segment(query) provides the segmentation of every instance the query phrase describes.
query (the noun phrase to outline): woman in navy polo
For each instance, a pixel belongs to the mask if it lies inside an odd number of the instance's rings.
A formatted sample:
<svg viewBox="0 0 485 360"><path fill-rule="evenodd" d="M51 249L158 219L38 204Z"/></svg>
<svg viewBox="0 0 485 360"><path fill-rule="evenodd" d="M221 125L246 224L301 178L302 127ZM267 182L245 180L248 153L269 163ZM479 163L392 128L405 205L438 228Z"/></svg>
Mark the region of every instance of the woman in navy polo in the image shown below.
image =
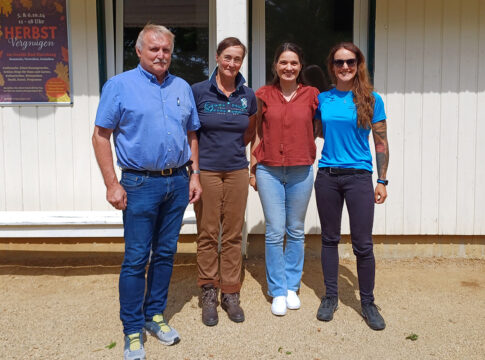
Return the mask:
<svg viewBox="0 0 485 360"><path fill-rule="evenodd" d="M201 127L198 132L199 148L200 181L203 189L201 199L195 205L198 232L197 245L198 284L202 289L202 320L205 325L212 326L218 323L217 303L217 289L221 288L221 305L233 322L244 322L244 313L240 306L239 295L241 284L242 256L241 252L242 232L249 185L248 164L246 156L246 146L250 141L254 133L257 104L254 92L244 85L245 80L239 72L246 53L246 48L237 38L229 37L219 42L216 54L217 68L209 79L192 86L200 120ZM221 232L221 250L218 254L218 239Z"/></svg>
<svg viewBox="0 0 485 360"><path fill-rule="evenodd" d="M322 120L324 144L315 183L316 198L322 231L322 247L321 258L326 294L322 299L317 314L318 320L331 321L338 304L338 266L339 262L338 247L343 206L345 200L349 215L353 251L357 258L357 270L362 310L362 314L369 326L375 330L385 329L385 323L374 302L375 259L373 251L372 232L374 212L374 203L383 204L387 196L386 187L387 183L386 176L389 156L387 136L386 117L383 100L373 89L362 52L353 43L340 43L331 50L327 60L327 69L335 88L319 94L319 105L316 117ZM376 188L372 185L372 158L368 139L371 130L374 138L378 176Z"/></svg>

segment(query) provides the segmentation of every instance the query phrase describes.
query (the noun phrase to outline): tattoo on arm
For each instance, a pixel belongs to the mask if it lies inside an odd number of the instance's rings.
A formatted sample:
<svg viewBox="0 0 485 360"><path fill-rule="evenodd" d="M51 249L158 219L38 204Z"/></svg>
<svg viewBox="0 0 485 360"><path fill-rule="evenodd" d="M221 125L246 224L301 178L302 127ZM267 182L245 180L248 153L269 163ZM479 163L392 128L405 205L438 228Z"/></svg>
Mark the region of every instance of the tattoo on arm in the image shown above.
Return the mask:
<svg viewBox="0 0 485 360"><path fill-rule="evenodd" d="M385 119L384 121L380 121L372 125L372 129L375 146L376 155L376 159L378 174L379 179L386 179L387 170L388 166L389 158L389 149L387 135L387 125Z"/></svg>

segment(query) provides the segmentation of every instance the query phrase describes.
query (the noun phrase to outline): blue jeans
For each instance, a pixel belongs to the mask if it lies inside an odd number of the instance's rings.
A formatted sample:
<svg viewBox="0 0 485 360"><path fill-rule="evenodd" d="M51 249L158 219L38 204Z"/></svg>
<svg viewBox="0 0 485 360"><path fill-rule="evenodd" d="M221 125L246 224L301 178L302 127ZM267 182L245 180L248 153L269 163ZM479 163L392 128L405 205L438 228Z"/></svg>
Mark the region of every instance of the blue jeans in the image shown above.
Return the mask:
<svg viewBox="0 0 485 360"><path fill-rule="evenodd" d="M188 204L188 175L186 169L179 169L171 176L150 176L124 172L120 182L127 193L127 207L123 212L125 254L119 280L120 308L120 315L125 335L141 331L145 323L145 319L150 319L156 314L161 314L165 310L169 284L172 273L174 255L177 249L178 238L183 219L183 215ZM145 270L150 254L152 249L152 256L148 270L145 290Z"/></svg>
<svg viewBox="0 0 485 360"><path fill-rule="evenodd" d="M268 286L268 294L273 297L280 296L286 296L288 290L297 291L300 287L304 258L304 227L305 217L313 185L313 169L311 165L285 167L267 166L258 163L256 173L256 178L258 190L264 213L266 225L265 247L266 274ZM286 232L286 244L285 249L282 248Z"/></svg>

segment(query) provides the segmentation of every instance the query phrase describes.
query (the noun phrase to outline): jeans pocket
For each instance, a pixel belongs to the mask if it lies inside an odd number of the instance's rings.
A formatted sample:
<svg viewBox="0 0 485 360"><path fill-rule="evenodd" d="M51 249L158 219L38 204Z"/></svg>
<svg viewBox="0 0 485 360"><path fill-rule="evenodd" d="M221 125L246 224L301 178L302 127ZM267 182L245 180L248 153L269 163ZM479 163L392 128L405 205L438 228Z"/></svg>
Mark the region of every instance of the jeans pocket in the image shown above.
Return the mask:
<svg viewBox="0 0 485 360"><path fill-rule="evenodd" d="M370 172L367 172L363 173L355 174L354 177L358 179L368 180L370 179L371 181L372 177L372 173Z"/></svg>
<svg viewBox="0 0 485 360"><path fill-rule="evenodd" d="M137 187L142 185L145 179L145 177L144 176L126 172L122 172L122 177L120 183L123 187L127 188Z"/></svg>
<svg viewBox="0 0 485 360"><path fill-rule="evenodd" d="M182 176L184 179L189 180L189 175L187 169L181 169L180 171L182 175Z"/></svg>

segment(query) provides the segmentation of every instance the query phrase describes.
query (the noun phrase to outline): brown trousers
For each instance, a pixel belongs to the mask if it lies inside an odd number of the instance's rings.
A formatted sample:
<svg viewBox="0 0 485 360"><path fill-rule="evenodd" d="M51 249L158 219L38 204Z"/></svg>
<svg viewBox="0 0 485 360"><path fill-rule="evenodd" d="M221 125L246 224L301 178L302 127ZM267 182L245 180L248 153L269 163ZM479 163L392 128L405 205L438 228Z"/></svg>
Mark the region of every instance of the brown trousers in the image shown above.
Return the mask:
<svg viewBox="0 0 485 360"><path fill-rule="evenodd" d="M201 198L194 207L196 213L198 234L197 243L198 286L200 287L206 284L212 284L216 287L221 289L222 293L235 293L240 291L241 283L242 256L241 252L242 230L247 201L249 180L248 169L230 171L201 171L200 180L203 192ZM218 254L218 241L221 227L222 225L221 244L221 250Z"/></svg>

